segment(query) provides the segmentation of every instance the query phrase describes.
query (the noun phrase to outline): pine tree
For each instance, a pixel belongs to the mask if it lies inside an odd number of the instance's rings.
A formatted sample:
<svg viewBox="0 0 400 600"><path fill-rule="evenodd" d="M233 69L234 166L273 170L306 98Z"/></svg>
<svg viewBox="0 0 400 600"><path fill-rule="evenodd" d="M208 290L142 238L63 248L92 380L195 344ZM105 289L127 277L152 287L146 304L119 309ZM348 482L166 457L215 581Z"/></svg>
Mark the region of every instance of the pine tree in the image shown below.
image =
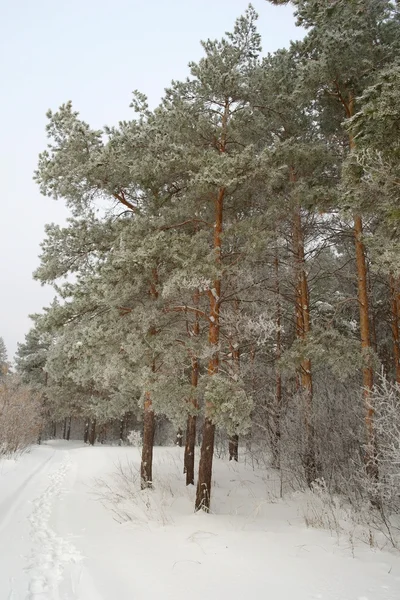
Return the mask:
<svg viewBox="0 0 400 600"><path fill-rule="evenodd" d="M323 2L296 0L294 4L297 10L297 22L309 30L304 40L295 45L297 51L304 57L303 84L306 93L314 92L314 100L318 100L321 113L321 124L326 132L335 131L340 135L341 124L346 118L351 119L357 112L357 99L374 80L377 70L392 62L398 56L400 33L398 15L399 8L389 1L373 0L359 0L350 3L343 0L333 3L327 0ZM365 420L367 440L366 464L371 476L376 477L374 451L373 408L369 399L373 384L372 349L367 267L363 223L359 205L353 201L354 240L355 246L361 345L364 355L363 380L365 404ZM356 148L355 137L350 133L348 140L349 151L354 153ZM286 4L277 0L274 4Z"/></svg>
<svg viewBox="0 0 400 600"><path fill-rule="evenodd" d="M6 346L2 337L0 337L0 377L5 377L8 371L8 366L7 351Z"/></svg>

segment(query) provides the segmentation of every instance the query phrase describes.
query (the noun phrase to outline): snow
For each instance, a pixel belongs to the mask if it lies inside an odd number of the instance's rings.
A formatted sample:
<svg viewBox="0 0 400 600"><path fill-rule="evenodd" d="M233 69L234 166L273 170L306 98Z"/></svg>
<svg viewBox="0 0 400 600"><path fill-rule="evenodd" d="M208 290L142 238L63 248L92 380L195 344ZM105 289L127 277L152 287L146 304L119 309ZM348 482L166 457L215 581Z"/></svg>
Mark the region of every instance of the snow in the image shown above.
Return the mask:
<svg viewBox="0 0 400 600"><path fill-rule="evenodd" d="M182 448L155 448L154 491L142 492L137 491L138 449L102 446L86 447L79 443L56 441L35 448L15 461L0 461L0 600L120 600L201 599L236 600L266 598L273 600L398 600L400 593L400 556L389 549L380 550L324 530L307 528L303 516L304 496L300 494L284 500L279 499L280 483L276 474L241 463L233 464L217 458L215 463L212 514L193 513L194 489L185 487L182 472Z"/></svg>

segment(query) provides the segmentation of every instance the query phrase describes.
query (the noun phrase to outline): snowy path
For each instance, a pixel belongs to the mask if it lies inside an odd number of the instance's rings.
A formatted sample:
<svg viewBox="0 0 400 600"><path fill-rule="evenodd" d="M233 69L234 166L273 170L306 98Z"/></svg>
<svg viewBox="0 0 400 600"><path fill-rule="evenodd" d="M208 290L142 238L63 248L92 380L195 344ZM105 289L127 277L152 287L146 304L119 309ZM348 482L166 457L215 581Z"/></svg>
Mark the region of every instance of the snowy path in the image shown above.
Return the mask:
<svg viewBox="0 0 400 600"><path fill-rule="evenodd" d="M372 550L360 542L353 547L345 539L341 541L327 532L306 528L302 518L291 503L267 501L266 481L260 475L244 467L216 461L217 484L214 490L214 502L219 515L192 514L192 490L186 490L182 484L180 449L157 449L155 462L159 488L150 496L134 495L122 511L130 519L120 524L121 510L115 513L104 507L93 492L100 489L96 478L111 476L119 461L138 461L138 452L135 448L85 447L77 443L56 442L35 448L17 461L0 461L0 600L158 600L171 599L248 600L400 600L400 556L387 551Z"/></svg>

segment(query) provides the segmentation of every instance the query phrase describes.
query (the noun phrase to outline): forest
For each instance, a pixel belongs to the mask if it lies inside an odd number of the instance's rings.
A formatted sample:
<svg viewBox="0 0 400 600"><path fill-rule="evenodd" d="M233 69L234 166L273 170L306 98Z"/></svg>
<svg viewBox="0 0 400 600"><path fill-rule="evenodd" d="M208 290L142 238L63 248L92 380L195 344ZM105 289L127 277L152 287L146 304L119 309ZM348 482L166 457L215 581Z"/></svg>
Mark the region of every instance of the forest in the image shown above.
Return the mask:
<svg viewBox="0 0 400 600"><path fill-rule="evenodd" d="M58 437L121 444L139 438L141 448L140 489L158 488L152 467L154 445L179 445L184 455L182 487L196 485L194 511L212 512L215 452L226 452L226 461L241 461L243 456L280 474L282 489L322 489L346 499L356 510L367 505L395 544L400 497L400 3L383 0L294 0L291 4L305 37L272 54L263 55L255 10L251 5L222 39L202 42L203 58L189 64L189 77L171 83L157 107L150 107L142 91L133 91L131 120L96 130L83 120L70 101L47 113L47 146L40 155L34 177L42 194L66 205L70 213L66 225L47 224L35 279L54 288L55 299L42 313L32 315L32 327L17 352L15 372L7 371L4 344L0 348L3 403L14 419L11 433L6 410L0 415L1 443L5 452L18 445Z"/></svg>

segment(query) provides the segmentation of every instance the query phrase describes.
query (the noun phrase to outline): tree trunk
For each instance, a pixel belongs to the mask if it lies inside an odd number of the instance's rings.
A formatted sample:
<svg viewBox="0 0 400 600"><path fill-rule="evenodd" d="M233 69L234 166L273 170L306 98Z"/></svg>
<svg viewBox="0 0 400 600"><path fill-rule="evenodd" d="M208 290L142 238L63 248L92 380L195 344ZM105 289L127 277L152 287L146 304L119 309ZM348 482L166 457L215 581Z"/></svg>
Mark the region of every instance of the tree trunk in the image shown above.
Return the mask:
<svg viewBox="0 0 400 600"><path fill-rule="evenodd" d="M368 281L368 274L366 262L365 249L363 241L363 228L362 219L360 214L354 214L354 233L356 257L356 263L358 295L360 319L360 327L361 345L364 356L363 381L364 392L366 437L367 439L365 459L367 473L376 480L378 476L378 468L376 458L375 438L374 429L374 411L371 400L371 391L373 387L373 372L371 362L371 338L369 316ZM344 100L342 95L338 97L342 103L347 117L350 118L354 115L354 94L350 91L348 101ZM351 134L349 137L349 144L350 152L354 150L356 145L354 138Z"/></svg>
<svg viewBox="0 0 400 600"><path fill-rule="evenodd" d="M363 379L363 391L365 407L365 420L367 440L366 448L365 461L367 472L372 478L377 478L378 474L375 449L374 420L374 410L371 401L371 391L373 387L373 372L371 364L371 343L369 313L369 305L367 281L367 269L365 255L365 247L362 239L363 231L362 220L360 215L354 215L354 229L356 256L356 262L358 282L358 296L360 316L360 325L361 345L364 356Z"/></svg>
<svg viewBox="0 0 400 600"><path fill-rule="evenodd" d="M399 297L396 283L395 279L392 274L390 277L391 303L391 324L392 328L393 348L393 355L394 359L395 371L396 382L400 385L400 347L399 324L399 303L398 299Z"/></svg>
<svg viewBox="0 0 400 600"><path fill-rule="evenodd" d="M89 444L93 446L94 446L96 438L96 419L93 419L91 423L89 435Z"/></svg>
<svg viewBox="0 0 400 600"><path fill-rule="evenodd" d="M191 356L191 371L190 380L193 394L190 400L194 414L188 414L187 424L185 450L184 457L184 472L186 475L186 485L194 485L195 448L196 442L196 433L198 402L197 404L196 389L198 384L199 364L198 358L195 356ZM193 328L193 336L198 336L200 332L199 316L196 312ZM199 292L197 289L193 298L194 306L197 307L199 303Z"/></svg>
<svg viewBox="0 0 400 600"><path fill-rule="evenodd" d="M305 341L311 329L309 306L309 295L307 274L305 266L305 259L304 236L301 215L301 210L299 206L295 211L294 222L294 252L297 265L296 322L297 336ZM305 437L303 461L307 484L310 486L317 476L315 452L315 439L313 421L313 388L311 364L311 359L305 358L301 363L300 367L299 380L304 409L304 415ZM292 184L296 181L295 173L292 170L291 175Z"/></svg>
<svg viewBox="0 0 400 600"><path fill-rule="evenodd" d="M87 444L89 440L89 437L90 423L88 418L85 422L84 431L84 443Z"/></svg>
<svg viewBox="0 0 400 600"><path fill-rule="evenodd" d="M57 423L55 422L53 422L53 438L56 439L57 435Z"/></svg>
<svg viewBox="0 0 400 600"><path fill-rule="evenodd" d="M183 446L183 433L181 428L178 428L178 430L176 436L175 445L181 447Z"/></svg>
<svg viewBox="0 0 400 600"><path fill-rule="evenodd" d="M124 440L124 433L125 423L125 419L124 417L120 419L119 438L119 446L122 446L122 444Z"/></svg>
<svg viewBox="0 0 400 600"><path fill-rule="evenodd" d="M215 429L214 425L208 416L213 408L206 402L205 413L206 415L203 430L203 436L201 448L198 479L195 506L196 511L201 509L208 512L210 508L210 501ZM209 291L210 308L209 321L209 343L214 352L212 357L209 362L208 371L208 375L211 377L218 373L219 363L218 347L220 330L219 325L221 286L221 280L219 279L214 281L214 289ZM221 261L221 239L223 219L223 202L225 194L225 188L221 188L216 199L215 207L214 248L216 255L216 262L218 266Z"/></svg>
<svg viewBox="0 0 400 600"><path fill-rule="evenodd" d="M64 418L63 429L63 440L67 439L66 438L67 422L67 418Z"/></svg>
<svg viewBox="0 0 400 600"><path fill-rule="evenodd" d="M230 352L232 359L232 374L233 379L237 381L240 376L240 351L239 342L236 335L232 333L230 336ZM229 437L229 461L233 460L238 462L238 456L239 438L238 434L234 434ZM238 299L235 299L234 308L235 306L235 313L236 319L239 319L239 303Z"/></svg>
<svg viewBox="0 0 400 600"><path fill-rule="evenodd" d="M66 436L66 440L68 441L70 440L71 430L71 425L72 417L70 417L69 416L68 421Z"/></svg>
<svg viewBox="0 0 400 600"><path fill-rule="evenodd" d="M141 489L152 488L153 484L152 468L153 458L153 451L155 428L155 418L150 391L146 391L144 405L143 428L143 442L141 462ZM150 294L155 302L159 296L157 287L158 281L158 273L157 268L153 268L152 273L153 279L150 288ZM156 371L155 357L153 356L151 365L152 373ZM149 332L153 337L157 332L155 326L151 326Z"/></svg>
<svg viewBox="0 0 400 600"><path fill-rule="evenodd" d="M194 476L195 454L196 432L196 425L197 417L194 415L189 415L187 420L186 439L184 459L184 472L186 475L186 485L194 485Z"/></svg>
<svg viewBox="0 0 400 600"><path fill-rule="evenodd" d="M152 477L153 450L155 427L155 417L149 392L146 392L144 406L143 429L143 442L141 462L141 489L151 488L153 484Z"/></svg>
<svg viewBox="0 0 400 600"><path fill-rule="evenodd" d="M275 271L276 316L276 351L275 355L276 363L276 385L275 400L273 408L272 421L272 441L271 445L272 451L272 466L275 468L280 468L280 451L281 429L282 395L282 380L281 369L279 363L282 353L282 334L281 330L282 322L282 311L280 295L279 265L278 246L278 241L276 238L276 245L274 265Z"/></svg>
<svg viewBox="0 0 400 600"><path fill-rule="evenodd" d="M239 437L237 434L229 437L229 461L233 460L237 462L238 462L238 453L239 441Z"/></svg>
<svg viewBox="0 0 400 600"><path fill-rule="evenodd" d="M201 446L199 470L196 497L195 510L204 510L205 512L209 512L210 506L210 499L212 475L213 452L214 448L215 426L210 419L206 417L203 428L202 444Z"/></svg>
<svg viewBox="0 0 400 600"><path fill-rule="evenodd" d="M196 494L195 511L202 509L209 513L210 503L215 427L209 417L212 406L206 401L205 416L199 466L199 471ZM208 374L211 378L218 373L219 365L219 355L218 350L220 331L221 280L220 276L214 281L213 289L208 291L210 304L209 315L209 344L213 352L208 367ZM223 221L223 211L226 188L221 186L215 199L214 233L213 246L215 258L215 265L219 271L221 267L221 256ZM227 132L230 104L226 99L222 118L219 150L221 154L226 152Z"/></svg>

